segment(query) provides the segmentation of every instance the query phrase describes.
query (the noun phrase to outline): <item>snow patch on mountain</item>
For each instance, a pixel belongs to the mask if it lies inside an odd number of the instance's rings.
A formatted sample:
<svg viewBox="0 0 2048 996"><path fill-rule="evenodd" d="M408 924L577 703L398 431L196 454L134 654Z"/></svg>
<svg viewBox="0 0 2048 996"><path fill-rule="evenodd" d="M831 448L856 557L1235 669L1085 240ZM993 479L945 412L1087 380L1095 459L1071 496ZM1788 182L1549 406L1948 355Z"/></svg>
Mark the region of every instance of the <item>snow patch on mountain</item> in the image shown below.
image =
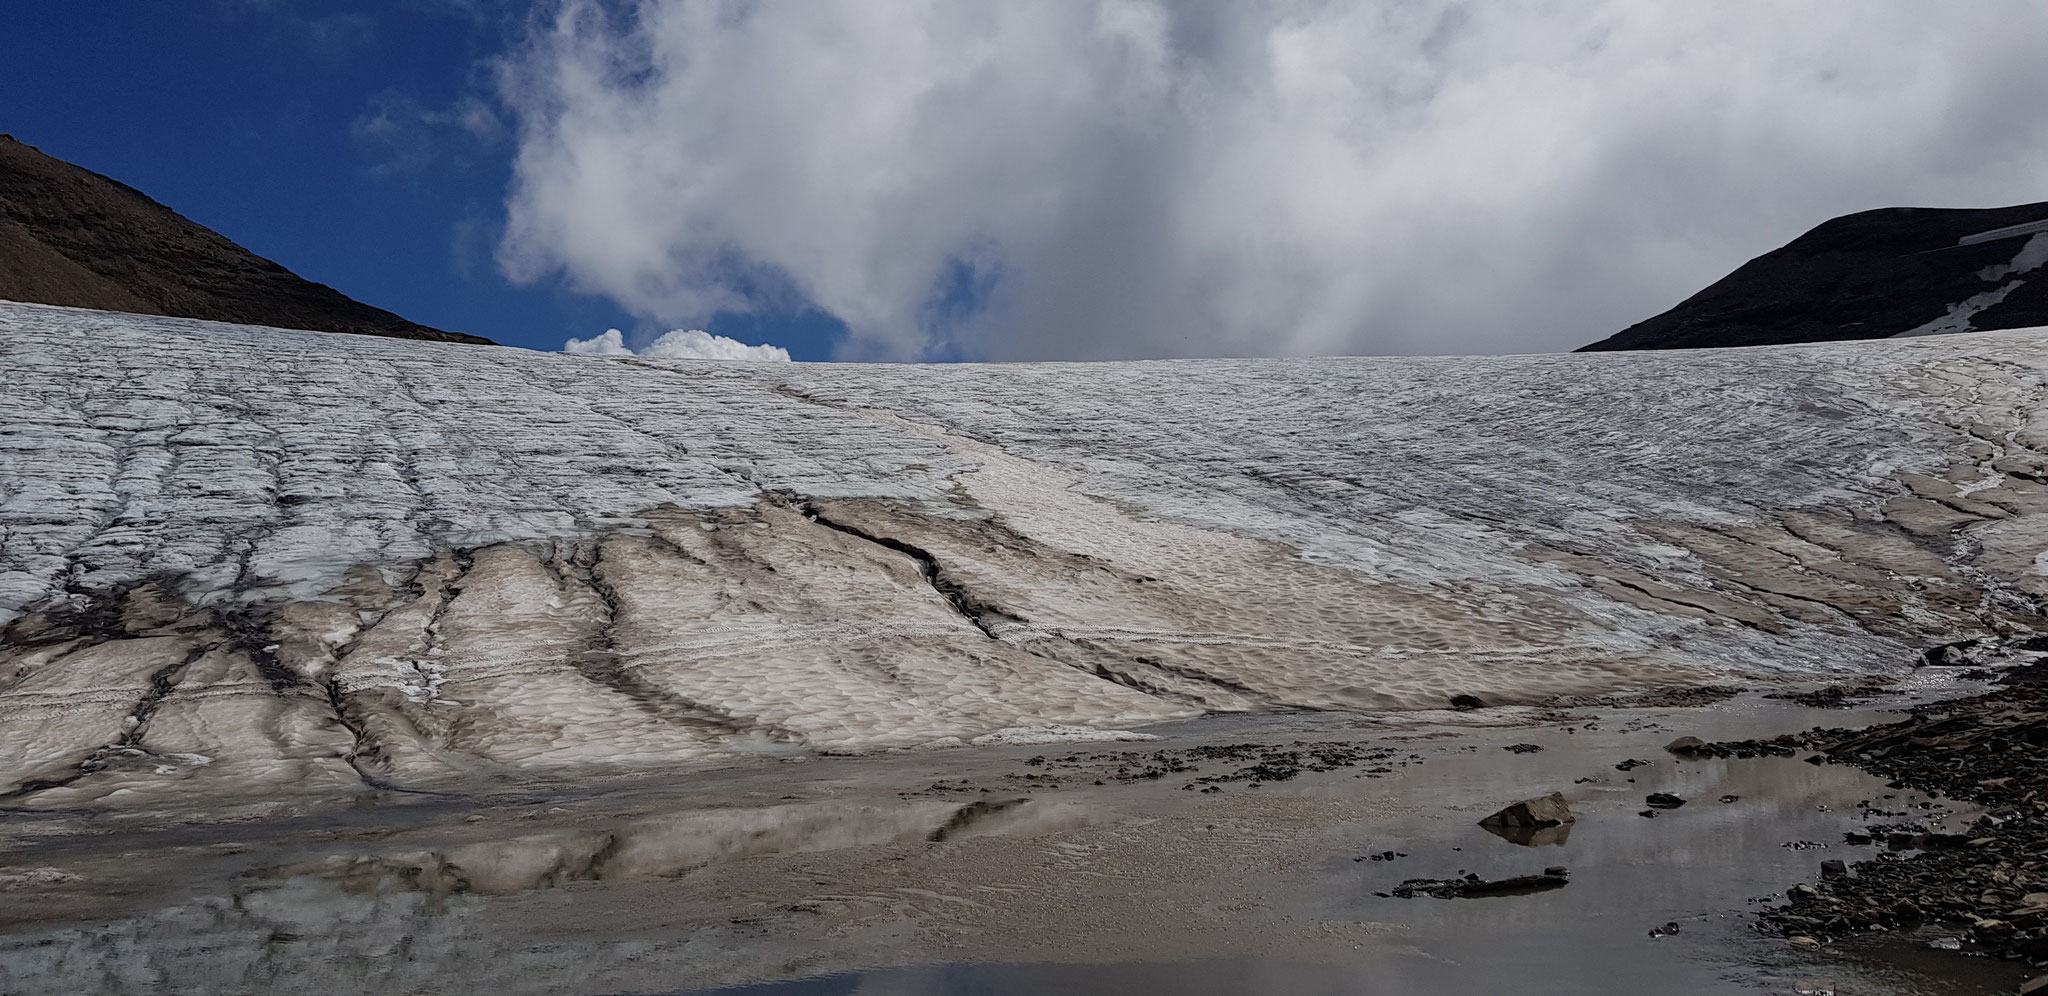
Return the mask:
<svg viewBox="0 0 2048 996"><path fill-rule="evenodd" d="M1977 314L2003 302L2009 294L2025 284L2026 280L2011 280L1999 286L1972 296L1950 306L1943 316L1918 327L1897 334L1892 338L1908 338L1976 331L1970 322ZM2048 262L2048 233L2035 234L2008 263L1987 267L1978 272L1979 279L1989 282L1999 281L2015 274L2032 272Z"/></svg>

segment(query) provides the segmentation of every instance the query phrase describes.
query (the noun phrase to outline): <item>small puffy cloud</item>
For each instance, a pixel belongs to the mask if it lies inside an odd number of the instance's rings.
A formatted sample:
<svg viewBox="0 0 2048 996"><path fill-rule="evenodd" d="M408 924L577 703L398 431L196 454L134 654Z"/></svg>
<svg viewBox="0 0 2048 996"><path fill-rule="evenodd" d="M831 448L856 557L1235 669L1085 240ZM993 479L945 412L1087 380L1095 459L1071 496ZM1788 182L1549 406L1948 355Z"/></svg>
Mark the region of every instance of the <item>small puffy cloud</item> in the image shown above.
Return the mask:
<svg viewBox="0 0 2048 996"><path fill-rule="evenodd" d="M623 334L617 329L609 329L604 333L587 340L571 338L564 344L563 351L568 353L610 356L634 356L673 359L789 362L791 358L787 350L773 345L748 345L728 337L710 334L701 330L671 330L637 351L625 346Z"/></svg>

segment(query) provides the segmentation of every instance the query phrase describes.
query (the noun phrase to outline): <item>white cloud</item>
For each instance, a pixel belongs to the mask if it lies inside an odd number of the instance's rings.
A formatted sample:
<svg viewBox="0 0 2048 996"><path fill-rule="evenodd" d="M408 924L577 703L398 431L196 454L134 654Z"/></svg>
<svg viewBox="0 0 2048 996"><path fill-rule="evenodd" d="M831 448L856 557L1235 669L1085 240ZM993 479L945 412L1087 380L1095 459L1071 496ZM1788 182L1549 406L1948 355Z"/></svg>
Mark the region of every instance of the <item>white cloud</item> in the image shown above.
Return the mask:
<svg viewBox="0 0 2048 996"><path fill-rule="evenodd" d="M637 351L625 346L623 334L617 329L609 329L604 333L587 340L571 338L564 345L563 352L592 355L623 356L681 359L790 362L791 356L785 349L770 345L748 345L724 336L715 335L699 330L671 330Z"/></svg>
<svg viewBox="0 0 2048 996"><path fill-rule="evenodd" d="M991 4L904 0L759 5L708 0L646 0L607 7L571 1L501 67L502 94L518 120L519 151L500 261L516 280L557 274L650 320L701 321L718 312L816 305L850 325L846 356L914 357L937 351L998 358L1536 350L1583 345L1671 305L1745 260L1836 214L1893 204L1996 205L2048 197L2048 5L1773 0L1708 4L1502 2L1270 3L1068 0Z"/></svg>

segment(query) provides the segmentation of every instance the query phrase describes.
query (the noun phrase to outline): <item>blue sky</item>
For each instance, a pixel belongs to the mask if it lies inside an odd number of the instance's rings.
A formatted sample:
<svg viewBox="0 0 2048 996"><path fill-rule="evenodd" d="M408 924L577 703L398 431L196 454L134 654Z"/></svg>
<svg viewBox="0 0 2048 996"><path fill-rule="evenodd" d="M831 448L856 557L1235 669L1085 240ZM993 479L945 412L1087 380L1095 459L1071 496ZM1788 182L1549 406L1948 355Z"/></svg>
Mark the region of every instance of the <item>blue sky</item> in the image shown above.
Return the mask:
<svg viewBox="0 0 2048 996"><path fill-rule="evenodd" d="M557 278L522 287L507 281L494 261L514 147L511 121L493 103L489 61L526 30L523 5L427 0L332 4L313 0L98 0L13 5L0 38L0 129L45 152L122 181L265 257L368 303L435 327L484 335L504 344L547 349L615 327L647 334L656 331L600 297L569 293ZM715 317L704 327L749 342L774 341L801 359L826 359L838 323L815 313ZM461 122L463 106L486 112Z"/></svg>

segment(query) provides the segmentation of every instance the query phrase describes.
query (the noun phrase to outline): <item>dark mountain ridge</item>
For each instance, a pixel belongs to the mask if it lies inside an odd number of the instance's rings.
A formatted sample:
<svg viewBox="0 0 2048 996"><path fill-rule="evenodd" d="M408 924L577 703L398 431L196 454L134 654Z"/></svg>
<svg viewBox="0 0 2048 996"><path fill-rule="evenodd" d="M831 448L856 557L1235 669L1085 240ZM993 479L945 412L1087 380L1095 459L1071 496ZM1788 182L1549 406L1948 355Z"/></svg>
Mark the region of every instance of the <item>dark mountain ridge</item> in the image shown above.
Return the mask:
<svg viewBox="0 0 2048 996"><path fill-rule="evenodd" d="M1720 347L1858 339L2048 325L2048 202L1987 209L1885 208L1833 218L1778 249L1758 257L1668 311L1585 347L1581 351Z"/></svg>
<svg viewBox="0 0 2048 996"><path fill-rule="evenodd" d="M354 300L325 285L308 281L117 181L47 155L6 135L0 135L0 299L286 328L489 345L490 339L428 327Z"/></svg>

